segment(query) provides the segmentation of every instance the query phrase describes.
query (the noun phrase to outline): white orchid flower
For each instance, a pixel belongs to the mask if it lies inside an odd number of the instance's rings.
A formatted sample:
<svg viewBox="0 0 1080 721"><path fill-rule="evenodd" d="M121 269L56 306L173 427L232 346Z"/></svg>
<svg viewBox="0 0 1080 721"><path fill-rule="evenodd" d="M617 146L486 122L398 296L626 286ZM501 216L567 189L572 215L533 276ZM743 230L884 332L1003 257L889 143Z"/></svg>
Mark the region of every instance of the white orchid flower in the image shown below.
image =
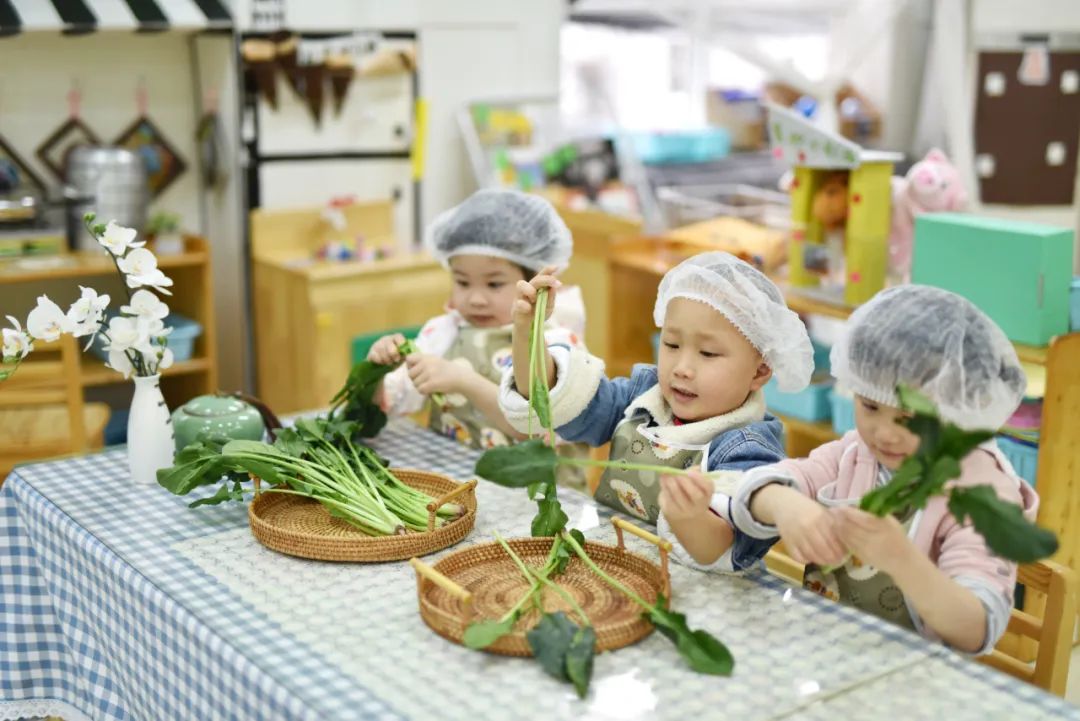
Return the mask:
<svg viewBox="0 0 1080 721"><path fill-rule="evenodd" d="M129 358L125 352L116 350L110 350L106 366L121 373L125 379L129 379L133 371L133 367Z"/></svg>
<svg viewBox="0 0 1080 721"><path fill-rule="evenodd" d="M71 331L72 327L64 313L58 305L43 295L38 298L38 304L29 314L27 322L27 331L32 338L52 342L58 340L61 334Z"/></svg>
<svg viewBox="0 0 1080 721"><path fill-rule="evenodd" d="M15 328L4 328L2 332L3 340L2 354L4 362L13 362L25 358L32 349L32 341L29 335L23 330L19 321L11 316L6 316Z"/></svg>
<svg viewBox="0 0 1080 721"><path fill-rule="evenodd" d="M153 355L157 353L159 348L164 346L164 337L172 332L172 328L166 328L160 319L147 320L140 318L134 318L135 324L138 335L138 339L132 347L145 355Z"/></svg>
<svg viewBox="0 0 1080 721"><path fill-rule="evenodd" d="M158 371L164 370L172 366L174 362L174 356L172 351L166 347L157 347L154 352L148 354L144 353L144 357L147 367L154 368Z"/></svg>
<svg viewBox="0 0 1080 721"><path fill-rule="evenodd" d="M98 239L100 244L116 257L123 257L129 248L141 248L146 242L134 242L138 232L134 229L118 225L114 219L107 224L104 234Z"/></svg>
<svg viewBox="0 0 1080 721"><path fill-rule="evenodd" d="M144 248L138 248L130 252L124 257L118 260L118 266L125 275L128 287L133 288L144 286L151 287L160 292L168 295L172 293L165 288L173 285L173 281L163 274L161 270L157 268L157 261L153 254Z"/></svg>
<svg viewBox="0 0 1080 721"><path fill-rule="evenodd" d="M169 314L169 308L152 292L141 288L132 295L129 305L121 306L120 312L146 320L163 319Z"/></svg>
<svg viewBox="0 0 1080 721"><path fill-rule="evenodd" d="M137 346L140 342L142 335L135 318L120 316L110 319L108 332L110 356L115 352L122 353Z"/></svg>
<svg viewBox="0 0 1080 721"><path fill-rule="evenodd" d="M74 336L79 337L90 336L85 348L90 348L100 328L104 312L110 301L110 295L100 295L93 289L80 286L82 295L70 308L67 314L67 318Z"/></svg>

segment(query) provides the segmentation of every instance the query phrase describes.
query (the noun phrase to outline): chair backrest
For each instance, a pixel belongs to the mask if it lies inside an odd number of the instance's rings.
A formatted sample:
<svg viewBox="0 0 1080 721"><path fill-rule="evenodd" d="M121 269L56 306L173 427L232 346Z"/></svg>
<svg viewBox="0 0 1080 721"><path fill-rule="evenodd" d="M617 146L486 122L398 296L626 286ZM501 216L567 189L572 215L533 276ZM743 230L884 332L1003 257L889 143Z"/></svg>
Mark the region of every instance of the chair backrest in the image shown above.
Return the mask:
<svg viewBox="0 0 1080 721"><path fill-rule="evenodd" d="M1025 586L1025 597L1029 609L1043 605L1041 616L1013 608L1007 630L1009 634L1032 640L1036 647L1033 664L1029 663L1024 652L1029 646L1016 643L1016 639L1004 638L991 653L976 660L1062 697L1065 692L1077 614L1077 576L1072 569L1052 561L1042 561L1018 566L1017 581ZM795 585L802 586L805 567L786 554L779 542L764 558L770 572ZM1043 604L1031 603L1033 596L1045 596Z"/></svg>
<svg viewBox="0 0 1080 721"><path fill-rule="evenodd" d="M1077 576L1072 569L1052 561L1043 561L1019 566L1018 582L1024 585L1026 594L1033 591L1045 595L1045 605L1041 618L1025 611L1013 609L1008 626L1008 632L1036 641L1037 647L1033 666L1004 649L1016 645L1000 643L990 654L977 659L983 663L1063 697L1065 693L1077 612L1076 604Z"/></svg>
<svg viewBox="0 0 1080 721"><path fill-rule="evenodd" d="M36 342L33 354L25 360L17 371L6 380L0 383L0 409L52 405L66 405L70 431L71 451L78 452L87 450L87 432L84 413L84 396L81 379L81 355L77 340L69 335L63 335L58 341L48 344Z"/></svg>

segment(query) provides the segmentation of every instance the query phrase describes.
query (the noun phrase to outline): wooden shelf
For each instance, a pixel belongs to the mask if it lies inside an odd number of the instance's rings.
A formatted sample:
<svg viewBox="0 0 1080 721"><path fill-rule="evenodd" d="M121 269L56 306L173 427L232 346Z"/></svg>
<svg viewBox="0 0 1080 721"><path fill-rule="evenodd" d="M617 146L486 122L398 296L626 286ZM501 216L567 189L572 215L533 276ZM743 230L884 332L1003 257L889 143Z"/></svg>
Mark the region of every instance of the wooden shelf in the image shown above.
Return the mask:
<svg viewBox="0 0 1080 721"><path fill-rule="evenodd" d="M52 256L14 259L0 261L0 284L32 282L46 280L116 274L116 268L111 258L103 250L91 252L83 251ZM200 266L208 261L208 254L202 244L189 241L185 252L180 254L158 256L158 267L165 271L176 268Z"/></svg>
<svg viewBox="0 0 1080 721"><path fill-rule="evenodd" d="M780 414L770 410L769 412L782 422L789 431L813 438L821 443L829 442L838 438L830 422L826 421L811 422Z"/></svg>
<svg viewBox="0 0 1080 721"><path fill-rule="evenodd" d="M81 377L83 386L100 386L127 382L120 373L108 367L94 356L84 355L83 360ZM162 372L162 377L208 372L211 368L210 360L204 357L174 363L174 365Z"/></svg>
<svg viewBox="0 0 1080 721"><path fill-rule="evenodd" d="M787 285L781 285L788 307L799 314L811 314L842 319L848 318L855 308L811 297L792 290ZM1046 365L1048 351L1048 347L1040 347L1014 343L1018 357L1022 361L1040 365Z"/></svg>

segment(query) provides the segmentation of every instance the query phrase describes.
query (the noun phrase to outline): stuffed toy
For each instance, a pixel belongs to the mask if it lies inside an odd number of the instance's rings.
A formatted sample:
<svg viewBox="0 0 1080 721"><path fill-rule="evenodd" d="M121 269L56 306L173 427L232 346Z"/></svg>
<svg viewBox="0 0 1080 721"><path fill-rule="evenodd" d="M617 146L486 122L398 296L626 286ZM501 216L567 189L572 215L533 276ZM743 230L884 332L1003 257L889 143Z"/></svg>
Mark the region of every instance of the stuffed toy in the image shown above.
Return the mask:
<svg viewBox="0 0 1080 721"><path fill-rule="evenodd" d="M905 177L893 177L892 218L889 245L889 268L891 278L897 282L910 282L914 225L916 216L928 212L958 211L966 207L968 196L960 181L959 173L941 150L935 148L928 152L924 159L913 165Z"/></svg>

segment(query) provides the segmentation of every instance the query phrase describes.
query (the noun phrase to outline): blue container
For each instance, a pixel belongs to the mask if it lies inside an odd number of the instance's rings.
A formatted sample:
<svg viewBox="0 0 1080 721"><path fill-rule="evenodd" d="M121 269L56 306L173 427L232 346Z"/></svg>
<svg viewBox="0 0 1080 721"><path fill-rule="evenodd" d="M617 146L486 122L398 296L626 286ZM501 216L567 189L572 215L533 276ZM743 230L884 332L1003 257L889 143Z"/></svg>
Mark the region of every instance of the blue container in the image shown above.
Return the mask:
<svg viewBox="0 0 1080 721"><path fill-rule="evenodd" d="M201 324L178 314L169 314L164 320L165 327L173 327L172 331L167 337L166 346L172 351L175 363L190 360L193 355L195 340L204 332ZM91 349L95 355L104 361L108 361L108 353L105 349L105 340L100 334Z"/></svg>
<svg viewBox="0 0 1080 721"><path fill-rule="evenodd" d="M691 163L707 162L724 158L730 153L730 134L722 128L711 128L706 130L635 134L628 137L633 150L642 162L648 164Z"/></svg>
<svg viewBox="0 0 1080 721"><path fill-rule="evenodd" d="M1072 331L1080 331L1080 276L1073 279L1070 289L1070 327Z"/></svg>
<svg viewBox="0 0 1080 721"><path fill-rule="evenodd" d="M999 448L1012 465L1017 474L1034 487L1037 475L1038 455L1038 447L1027 444L1008 437L998 436L996 440Z"/></svg>
<svg viewBox="0 0 1080 721"><path fill-rule="evenodd" d="M765 399L768 409L774 413L810 422L824 421L830 418L831 411L829 397L834 381L829 380L818 383L813 383L803 390L796 393L786 393L779 390L776 382L773 378L765 385L764 390Z"/></svg>
<svg viewBox="0 0 1080 721"><path fill-rule="evenodd" d="M855 415L854 402L853 398L836 392L834 390L830 392L830 399L833 429L836 434L841 436L850 431L855 429Z"/></svg>

